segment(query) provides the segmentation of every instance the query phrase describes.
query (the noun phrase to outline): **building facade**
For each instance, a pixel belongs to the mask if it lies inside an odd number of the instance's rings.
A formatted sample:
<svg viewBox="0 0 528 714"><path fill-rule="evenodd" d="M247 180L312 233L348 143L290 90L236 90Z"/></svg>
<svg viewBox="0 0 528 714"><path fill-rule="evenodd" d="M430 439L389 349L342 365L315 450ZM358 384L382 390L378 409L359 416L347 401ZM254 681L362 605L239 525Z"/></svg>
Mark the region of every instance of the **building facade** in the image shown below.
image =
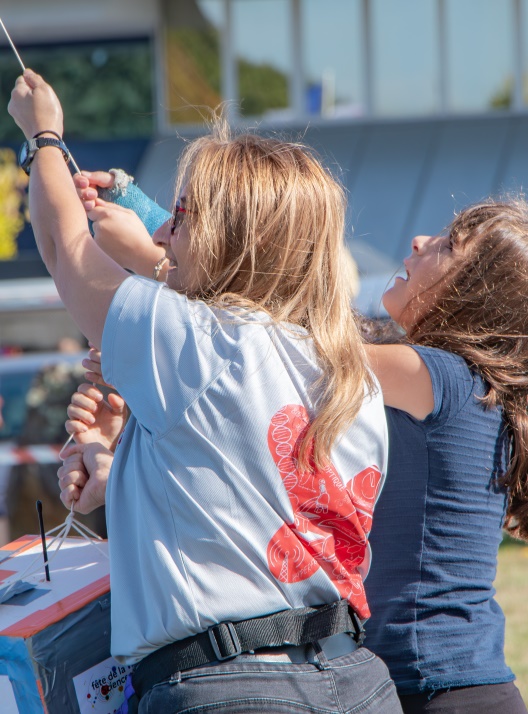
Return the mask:
<svg viewBox="0 0 528 714"><path fill-rule="evenodd" d="M63 90L66 113L66 136L79 166L90 169L121 166L136 176L144 190L169 207L175 166L184 138L201 133L208 110L223 102L232 124L302 139L314 145L341 178L349 193L349 240L366 285L373 279L377 286L401 263L413 234L440 231L459 207L490 194L521 190L528 180L528 94L527 90L528 0L249 0L94 0L88 5L75 1L3 0L2 17L23 57ZM27 227L19 241L18 260L0 261L0 278L7 270L6 263L17 264L21 273L39 266ZM0 36L0 63L16 76L17 67L6 39ZM17 147L13 128L0 121L0 146Z"/></svg>

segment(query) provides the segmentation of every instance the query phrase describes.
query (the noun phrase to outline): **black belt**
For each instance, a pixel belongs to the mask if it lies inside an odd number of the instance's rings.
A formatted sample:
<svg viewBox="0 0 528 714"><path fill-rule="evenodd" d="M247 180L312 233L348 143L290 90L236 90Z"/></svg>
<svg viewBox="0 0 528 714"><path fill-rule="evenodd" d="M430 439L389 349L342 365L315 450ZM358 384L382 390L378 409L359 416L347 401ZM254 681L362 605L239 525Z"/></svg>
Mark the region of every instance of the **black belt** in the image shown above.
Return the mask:
<svg viewBox="0 0 528 714"><path fill-rule="evenodd" d="M361 621L345 599L328 605L287 610L263 617L236 622L223 622L211 627L206 631L162 647L146 657L136 665L132 677L132 682L136 693L141 697L156 684L170 678L175 673L210 663L227 660L241 654L264 648L292 645L305 645L339 633L351 633L358 644L363 643L364 633Z"/></svg>

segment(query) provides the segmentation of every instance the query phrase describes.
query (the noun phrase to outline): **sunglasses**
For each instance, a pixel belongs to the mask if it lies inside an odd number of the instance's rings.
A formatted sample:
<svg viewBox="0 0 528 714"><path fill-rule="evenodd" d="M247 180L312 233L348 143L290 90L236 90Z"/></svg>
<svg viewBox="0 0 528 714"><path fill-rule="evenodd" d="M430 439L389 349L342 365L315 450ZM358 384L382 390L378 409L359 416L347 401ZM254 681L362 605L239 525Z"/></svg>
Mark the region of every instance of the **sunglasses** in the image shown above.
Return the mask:
<svg viewBox="0 0 528 714"><path fill-rule="evenodd" d="M186 208L182 207L179 198L176 202L170 226L170 231L171 235L174 235L175 231L180 228L183 223L184 218L186 213L188 212Z"/></svg>

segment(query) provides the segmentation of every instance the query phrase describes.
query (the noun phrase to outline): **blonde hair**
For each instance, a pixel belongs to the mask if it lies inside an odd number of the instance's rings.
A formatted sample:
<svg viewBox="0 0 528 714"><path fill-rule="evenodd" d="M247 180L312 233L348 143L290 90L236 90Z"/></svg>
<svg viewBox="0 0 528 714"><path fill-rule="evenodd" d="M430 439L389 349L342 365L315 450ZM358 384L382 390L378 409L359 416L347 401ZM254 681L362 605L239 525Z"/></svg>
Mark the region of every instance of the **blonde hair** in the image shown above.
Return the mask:
<svg viewBox="0 0 528 714"><path fill-rule="evenodd" d="M225 123L217 122L210 135L196 139L187 146L181 158L176 188L177 196L186 187L191 252L207 279L192 296L213 303L264 311L275 321L301 325L313 340L323 374L317 385L320 390L314 417L300 444L299 467L307 467L311 459L319 467L327 463L333 442L354 420L365 397L365 382L370 390L372 383L362 343L351 307L352 285L348 284L344 238L345 199L343 189L303 145L247 134L231 137Z"/></svg>

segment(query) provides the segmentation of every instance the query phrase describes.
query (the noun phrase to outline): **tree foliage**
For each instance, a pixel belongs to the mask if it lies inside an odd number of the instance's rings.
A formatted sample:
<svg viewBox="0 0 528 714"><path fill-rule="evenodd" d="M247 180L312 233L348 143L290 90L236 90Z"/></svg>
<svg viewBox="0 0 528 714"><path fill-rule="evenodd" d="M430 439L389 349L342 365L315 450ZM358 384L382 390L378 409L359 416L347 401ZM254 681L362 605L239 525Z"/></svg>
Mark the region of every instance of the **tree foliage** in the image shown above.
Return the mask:
<svg viewBox="0 0 528 714"><path fill-rule="evenodd" d="M28 181L26 174L17 165L15 152L10 149L0 149L0 260L11 260L17 256L17 238L21 231L25 221L24 216L26 205L26 196L25 191Z"/></svg>
<svg viewBox="0 0 528 714"><path fill-rule="evenodd" d="M494 109L510 109L513 103L514 89L514 82L513 77L510 76L505 79L493 95L490 101L490 107ZM523 95L524 105L528 104L528 75L525 75L523 79Z"/></svg>
<svg viewBox="0 0 528 714"><path fill-rule="evenodd" d="M170 119L174 123L200 121L200 110L204 107L215 108L221 101L220 41L218 33L214 28L210 28L198 30L190 28L169 30L168 34L167 51L167 62L168 66ZM268 64L255 64L243 59L238 59L240 111L243 116L260 116L268 110L288 107L288 77L279 70Z"/></svg>
<svg viewBox="0 0 528 714"><path fill-rule="evenodd" d="M149 42L140 40L133 42L123 42L53 46L31 49L22 52L24 63L42 75L53 86L61 101L66 119L66 132L68 137L87 139L144 136L150 135L153 129L152 92L153 69ZM0 61L2 68L0 75L0 104L6 107L16 78L20 73L20 68L10 49L4 48L0 53ZM22 134L6 111L0 113L0 142L20 141Z"/></svg>

